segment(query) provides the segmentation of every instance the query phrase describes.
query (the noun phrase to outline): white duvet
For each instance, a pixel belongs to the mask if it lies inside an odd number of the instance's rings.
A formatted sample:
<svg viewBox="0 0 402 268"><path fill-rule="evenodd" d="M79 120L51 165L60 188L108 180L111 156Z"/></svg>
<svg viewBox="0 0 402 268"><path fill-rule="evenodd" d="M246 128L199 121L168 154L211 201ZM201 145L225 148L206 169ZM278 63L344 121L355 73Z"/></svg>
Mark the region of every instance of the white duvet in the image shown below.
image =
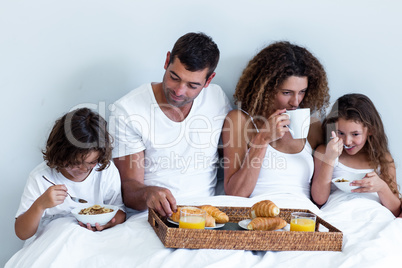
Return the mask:
<svg viewBox="0 0 402 268"><path fill-rule="evenodd" d="M343 248L341 252L316 251L318 252L299 251L267 252L257 251L200 249L198 250L165 248L147 221L148 215L144 212L130 217L125 223L101 232L92 232L79 226L74 218L70 217L57 219L48 224L42 233L38 235L34 241L26 245L9 260L5 267L132 267L274 267L379 267L390 265L397 267L402 266L402 219L396 218L377 201L358 194L346 194L337 190L330 198L326 205L320 210L306 198L287 194L273 194L251 198L244 198L229 196L217 196L195 200L180 200L179 204L191 205L204 204L210 204L218 206L250 206L260 200L269 199L273 201L281 208L290 208L309 209L343 232Z"/></svg>

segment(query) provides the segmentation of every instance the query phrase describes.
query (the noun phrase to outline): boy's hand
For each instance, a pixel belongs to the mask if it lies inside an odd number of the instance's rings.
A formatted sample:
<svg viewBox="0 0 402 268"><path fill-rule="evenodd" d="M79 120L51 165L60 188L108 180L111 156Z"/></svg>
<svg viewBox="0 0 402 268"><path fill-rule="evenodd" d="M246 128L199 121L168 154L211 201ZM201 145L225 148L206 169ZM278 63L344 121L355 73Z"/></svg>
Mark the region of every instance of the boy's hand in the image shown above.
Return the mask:
<svg viewBox="0 0 402 268"><path fill-rule="evenodd" d="M89 223L85 225L85 224L79 221L78 220L79 225L89 230L94 231L101 231L108 228L112 227L116 225L124 222L126 218L126 213L123 211L119 209L116 214L108 223L104 225L100 225L99 223L96 223L95 226L91 226Z"/></svg>
<svg viewBox="0 0 402 268"><path fill-rule="evenodd" d="M48 188L38 199L38 203L43 209L54 207L60 204L62 204L67 196L67 189L65 185L56 185Z"/></svg>
<svg viewBox="0 0 402 268"><path fill-rule="evenodd" d="M79 222L79 225L92 231L101 231L108 228L112 227L116 221L115 217L114 219L113 217L107 224L101 226L99 223L96 223L95 226L91 226L90 222L85 225L85 224L81 222Z"/></svg>

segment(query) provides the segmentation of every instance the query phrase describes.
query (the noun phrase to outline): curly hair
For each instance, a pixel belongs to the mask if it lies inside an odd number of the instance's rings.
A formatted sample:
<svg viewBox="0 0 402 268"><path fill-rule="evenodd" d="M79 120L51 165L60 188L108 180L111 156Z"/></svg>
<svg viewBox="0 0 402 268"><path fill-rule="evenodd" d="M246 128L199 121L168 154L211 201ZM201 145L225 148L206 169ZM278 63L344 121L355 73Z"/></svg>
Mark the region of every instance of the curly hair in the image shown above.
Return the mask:
<svg viewBox="0 0 402 268"><path fill-rule="evenodd" d="M312 112L318 111L322 116L329 103L329 88L326 73L320 62L306 49L283 40L282 42L276 42L264 48L250 61L244 70L237 84L234 96L235 103L252 116L257 115L267 117L274 112L272 107L275 99L275 95L284 81L291 76L304 77L308 77L308 87L304 98L300 105L301 108L310 108Z"/></svg>
<svg viewBox="0 0 402 268"><path fill-rule="evenodd" d="M387 184L395 195L399 195L396 184L394 185L396 178L392 178L389 172L389 164L394 163L393 159L389 160L387 157L390 153L388 146L388 140L385 133L381 117L371 100L366 96L362 94L346 94L339 98L334 104L326 119L323 121L322 128L324 134L327 142L330 140L331 132L336 130L336 124L340 118L353 121L361 124L368 129L369 134L364 148L366 149L368 154L370 163L375 167L380 167L381 177Z"/></svg>
<svg viewBox="0 0 402 268"><path fill-rule="evenodd" d="M98 160L99 166L97 170L100 171L108 167L110 163L112 152L112 138L107 130L107 123L103 117L87 108L80 108L64 115L56 121L46 143L46 149L42 151L43 157L49 167L54 168L60 172L60 169L81 164L88 154L94 151L98 152L99 156Z"/></svg>

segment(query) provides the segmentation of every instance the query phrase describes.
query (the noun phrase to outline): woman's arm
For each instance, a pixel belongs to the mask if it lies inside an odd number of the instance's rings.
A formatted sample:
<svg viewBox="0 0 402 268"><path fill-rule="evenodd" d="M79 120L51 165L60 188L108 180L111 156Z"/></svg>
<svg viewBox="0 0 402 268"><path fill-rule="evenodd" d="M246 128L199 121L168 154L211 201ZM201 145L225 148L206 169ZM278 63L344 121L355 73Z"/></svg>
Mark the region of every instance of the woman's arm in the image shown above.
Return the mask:
<svg viewBox="0 0 402 268"><path fill-rule="evenodd" d="M233 110L227 116L225 120L222 132L223 149L224 157L224 186L226 194L247 197L249 197L255 188L268 144L273 141L282 137L288 130L285 125L290 124L287 115L279 115L285 111L281 110L276 111L266 122L259 132L254 134L252 128L247 128L252 124L247 116L239 110ZM249 142L250 137L254 138Z"/></svg>
<svg viewBox="0 0 402 268"><path fill-rule="evenodd" d="M311 123L310 124L308 136L307 138L313 150L317 148L320 145L324 143L323 135L321 127L321 121L318 119L314 117L311 117L310 121Z"/></svg>

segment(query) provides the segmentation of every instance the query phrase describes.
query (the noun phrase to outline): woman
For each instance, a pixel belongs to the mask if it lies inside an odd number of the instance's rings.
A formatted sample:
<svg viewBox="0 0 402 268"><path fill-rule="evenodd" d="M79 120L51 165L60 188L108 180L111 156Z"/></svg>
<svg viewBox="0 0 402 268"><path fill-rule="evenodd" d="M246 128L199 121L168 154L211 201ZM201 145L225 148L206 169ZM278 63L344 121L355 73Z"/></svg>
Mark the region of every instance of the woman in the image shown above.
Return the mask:
<svg viewBox="0 0 402 268"><path fill-rule="evenodd" d="M224 150L224 185L226 194L247 197L251 197L271 191L285 192L304 195L310 197L310 181L314 170L312 152L312 148L316 148L322 141L320 121L312 119L307 139L293 139L287 126L290 122L289 117L285 114L286 110L292 110L298 108L310 108L311 114L316 112L321 116L329 102L329 90L325 70L318 60L305 48L286 42L276 42L263 49L248 64L238 82L234 96L235 102L240 109L229 112L225 120L222 135Z"/></svg>

